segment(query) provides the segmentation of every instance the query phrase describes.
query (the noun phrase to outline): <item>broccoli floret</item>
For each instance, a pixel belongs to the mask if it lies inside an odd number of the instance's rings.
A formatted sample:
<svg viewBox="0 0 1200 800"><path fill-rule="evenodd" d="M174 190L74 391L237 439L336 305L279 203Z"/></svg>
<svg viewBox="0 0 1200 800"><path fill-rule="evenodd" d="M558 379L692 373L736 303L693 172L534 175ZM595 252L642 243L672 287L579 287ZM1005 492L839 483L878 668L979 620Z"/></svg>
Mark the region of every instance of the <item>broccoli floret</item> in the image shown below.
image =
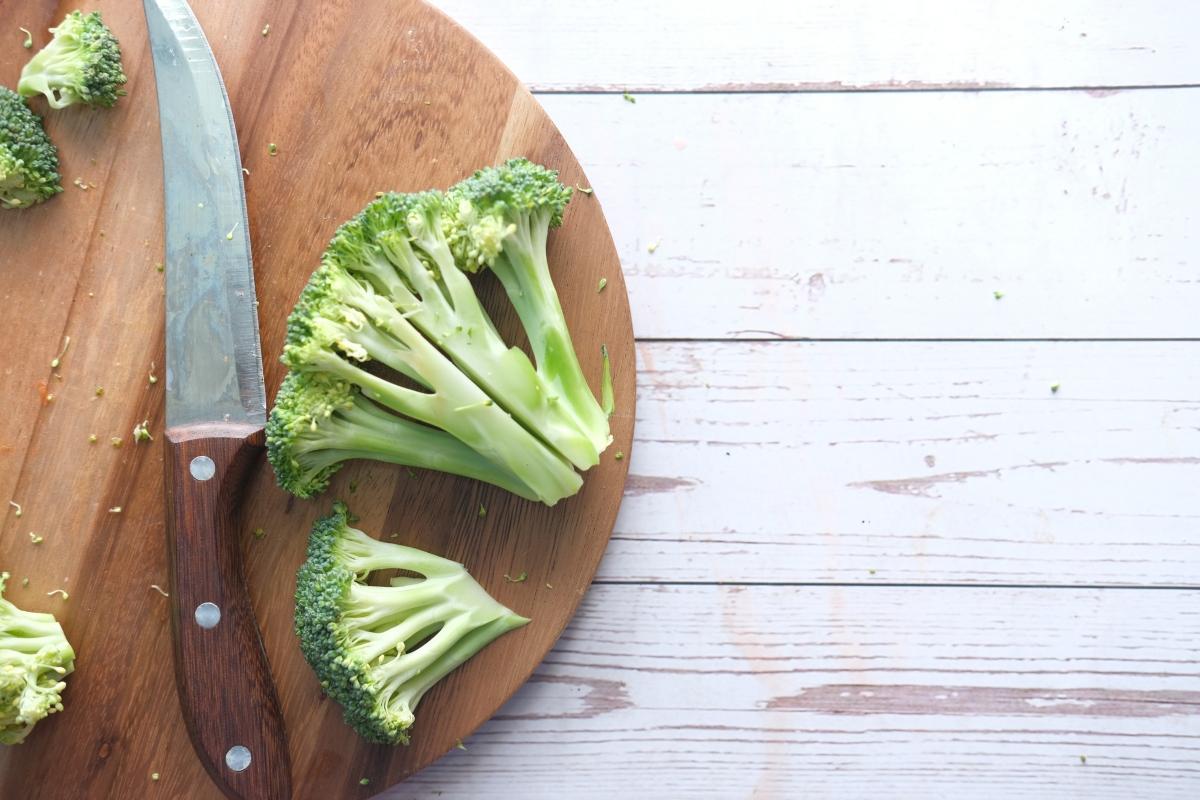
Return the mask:
<svg viewBox="0 0 1200 800"><path fill-rule="evenodd" d="M345 268L370 283L380 293L388 297L413 325L451 357L492 399L582 471L597 464L602 447L583 430L570 404L560 402L559 389L543 379L523 351L505 344L476 295L467 274L457 266L444 232L446 201L441 192L429 191L416 194L386 194L369 205L356 221L354 242L361 247L349 258L340 259Z"/></svg>
<svg viewBox="0 0 1200 800"><path fill-rule="evenodd" d="M73 671L75 655L61 627L52 614L24 611L2 597L9 572L0 573L0 744L20 744L39 721L50 714L63 710L62 693L66 685L62 679Z"/></svg>
<svg viewBox="0 0 1200 800"><path fill-rule="evenodd" d="M55 28L50 28L53 39L27 63L22 72L17 91L26 98L43 93L52 108L61 109L76 103L112 107L125 92L122 88L127 80L122 68L119 42L103 22L99 11L86 14L74 10Z"/></svg>
<svg viewBox="0 0 1200 800"><path fill-rule="evenodd" d="M352 527L347 506L337 502L332 515L317 522L310 535L307 557L297 576L295 625L302 651L326 693L342 706L346 721L368 741L407 745L417 703L434 684L499 636L529 622L494 600L458 563L410 547L381 542ZM390 586L371 586L365 582L371 571L396 569L421 576L393 578Z"/></svg>
<svg viewBox="0 0 1200 800"><path fill-rule="evenodd" d="M358 387L321 373L292 372L286 377L278 393L267 427L268 457L283 488L304 499L324 490L344 461L363 458L447 472L489 482L528 499L538 499L531 489L511 473L496 466L450 434L393 414L362 395Z"/></svg>
<svg viewBox="0 0 1200 800"><path fill-rule="evenodd" d="M413 420L445 431L530 488L533 495L549 506L578 491L582 481L569 462L514 420L416 328L412 321L387 297L378 293L363 275L364 271L391 269L379 245L369 238L361 216L340 228L289 317L284 362L295 372L322 373L358 387L364 397ZM381 377L363 366L373 360L400 373L411 382L411 386ZM286 422L287 410L276 410L271 412ZM276 432L287 426L275 425Z"/></svg>
<svg viewBox="0 0 1200 800"><path fill-rule="evenodd" d="M11 209L28 207L44 201L61 191L57 150L45 132L40 118L30 110L19 95L0 85L0 208Z"/></svg>
<svg viewBox="0 0 1200 800"><path fill-rule="evenodd" d="M447 192L446 235L457 261L470 271L489 267L504 287L519 316L533 352L539 377L573 416L578 430L589 439L598 454L612 442L607 417L584 377L550 273L546 248L549 229L561 224L564 210L573 191L559 183L557 173L519 157L496 167L482 169Z"/></svg>

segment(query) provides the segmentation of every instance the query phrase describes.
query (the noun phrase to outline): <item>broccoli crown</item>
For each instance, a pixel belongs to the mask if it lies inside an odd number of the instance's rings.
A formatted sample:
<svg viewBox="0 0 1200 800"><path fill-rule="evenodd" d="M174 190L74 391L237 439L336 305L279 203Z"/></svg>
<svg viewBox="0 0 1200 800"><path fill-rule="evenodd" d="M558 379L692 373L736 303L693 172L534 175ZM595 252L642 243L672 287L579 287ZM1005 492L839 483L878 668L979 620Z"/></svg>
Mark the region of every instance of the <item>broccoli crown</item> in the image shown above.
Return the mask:
<svg viewBox="0 0 1200 800"><path fill-rule="evenodd" d="M0 85L0 209L24 208L44 201L61 191L57 150L45 132L41 119L29 108L18 94Z"/></svg>
<svg viewBox="0 0 1200 800"><path fill-rule="evenodd" d="M336 503L331 515L316 522L310 535L307 557L297 576L295 625L303 654L315 672L325 692L342 706L346 721L367 740L380 743L407 744L417 704L430 687L500 635L529 622L492 599L460 564L410 547L381 542L353 527L346 504ZM399 569L421 576L394 578L389 586L371 586L365 582L371 571Z"/></svg>
<svg viewBox="0 0 1200 800"><path fill-rule="evenodd" d="M23 611L2 597L9 573L0 573L0 744L11 745L23 742L37 722L50 714L63 710L62 693L66 685L62 679L73 671L75 654L58 623L51 614Z"/></svg>
<svg viewBox="0 0 1200 800"><path fill-rule="evenodd" d="M335 412L353 407L354 399L349 384L324 375L292 372L288 374L280 388L266 428L268 459L274 468L280 487L304 499L325 489L331 477L341 466L340 459L331 462L320 456L329 437L327 432Z"/></svg>
<svg viewBox="0 0 1200 800"><path fill-rule="evenodd" d="M490 266L502 249L504 240L535 219L552 228L561 224L563 212L572 195L572 189L559 183L557 171L535 164L524 158L513 158L499 166L481 169L455 186L447 193L445 223L446 235L455 256L464 267L473 271L484 265Z"/></svg>
<svg viewBox="0 0 1200 800"><path fill-rule="evenodd" d="M125 92L121 87L128 81L122 67L119 42L103 22L99 11L86 14L74 10L55 28L51 28L52 40L27 63L18 82L18 92L25 97L44 94L52 108L61 109L76 103L112 107Z"/></svg>

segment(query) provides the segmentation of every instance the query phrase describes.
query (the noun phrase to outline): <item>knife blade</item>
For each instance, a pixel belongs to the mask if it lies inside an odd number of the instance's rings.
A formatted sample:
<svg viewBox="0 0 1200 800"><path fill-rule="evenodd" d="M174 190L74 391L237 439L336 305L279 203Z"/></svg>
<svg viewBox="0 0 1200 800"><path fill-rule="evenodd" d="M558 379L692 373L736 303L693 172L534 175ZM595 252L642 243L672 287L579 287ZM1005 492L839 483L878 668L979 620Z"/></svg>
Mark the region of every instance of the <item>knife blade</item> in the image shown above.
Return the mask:
<svg viewBox="0 0 1200 800"><path fill-rule="evenodd" d="M266 404L242 168L232 112L216 60L198 22L185 0L143 0L157 85L163 160L166 292L166 421L164 462L175 675L184 720L197 755L214 781L228 796L242 800L283 800L291 797L291 773L282 714L243 575L237 510L242 488L263 447Z"/></svg>

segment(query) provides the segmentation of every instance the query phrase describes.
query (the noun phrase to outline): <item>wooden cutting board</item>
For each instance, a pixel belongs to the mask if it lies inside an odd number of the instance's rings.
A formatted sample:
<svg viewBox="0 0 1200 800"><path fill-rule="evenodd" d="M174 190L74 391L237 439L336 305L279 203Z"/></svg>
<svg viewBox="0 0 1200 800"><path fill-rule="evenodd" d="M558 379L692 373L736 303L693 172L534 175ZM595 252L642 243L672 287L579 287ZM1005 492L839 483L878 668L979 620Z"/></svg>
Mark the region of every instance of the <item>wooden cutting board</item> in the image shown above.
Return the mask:
<svg viewBox="0 0 1200 800"><path fill-rule="evenodd" d="M56 613L78 652L78 669L68 682L65 711L42 722L24 746L0 749L0 797L76 798L219 797L192 752L175 699L167 600L151 585L167 585L162 480L162 381L163 346L162 193L157 108L141 4L132 0L94 2L123 43L129 94L114 111L72 109L47 115L47 128L60 149L65 192L35 210L0 213L0 292L9 331L2 364L5 411L0 416L0 507L12 497L24 510L2 509L0 568L13 573L9 597L23 607ZM598 384L602 342L610 348L616 385L615 441L578 496L549 509L467 480L376 464L348 467L321 499L299 502L276 488L265 460L246 492L243 533L249 586L287 721L298 798L371 797L444 754L496 711L528 676L558 637L588 587L614 524L628 464L633 425L635 360L628 304L620 267L597 197L577 194L549 247L559 291L586 373ZM243 152L269 398L284 374L277 361L287 313L335 227L365 205L377 191L446 187L480 166L517 154L559 168L566 184L589 185L574 157L541 108L498 61L453 22L416 0L293 2L195 0L195 10L212 44L229 90ZM347 499L364 529L462 561L492 594L534 622L498 641L435 688L421 703L410 748L366 745L342 723L340 709L322 696L292 634L294 575L303 557L308 528L338 498ZM69 7L47 0L0 0L0 81L12 87L27 56L15 27L33 29L38 47ZM520 327L493 279L484 276L484 291L502 332L514 342ZM131 431L145 419L156 440L134 445ZM57 370L49 367L68 335L71 343Z"/></svg>

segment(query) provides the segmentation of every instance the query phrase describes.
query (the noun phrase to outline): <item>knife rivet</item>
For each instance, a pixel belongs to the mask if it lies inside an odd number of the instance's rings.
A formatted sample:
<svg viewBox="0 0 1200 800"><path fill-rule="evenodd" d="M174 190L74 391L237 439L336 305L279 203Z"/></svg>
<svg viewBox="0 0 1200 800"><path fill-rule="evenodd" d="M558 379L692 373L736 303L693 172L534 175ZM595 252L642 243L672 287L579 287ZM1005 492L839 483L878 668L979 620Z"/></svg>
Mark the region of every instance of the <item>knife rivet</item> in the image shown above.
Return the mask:
<svg viewBox="0 0 1200 800"><path fill-rule="evenodd" d="M244 746L239 745L235 745L228 750L225 756L225 760L229 769L236 772L241 772L248 768L251 762L251 753L249 749Z"/></svg>
<svg viewBox="0 0 1200 800"><path fill-rule="evenodd" d="M209 456L197 456L190 461L189 470L193 478L199 481L206 481L215 476L215 463Z"/></svg>
<svg viewBox="0 0 1200 800"><path fill-rule="evenodd" d="M195 622L202 628L207 629L212 629L219 623L221 616L221 610L217 605L211 602L204 602L197 606L194 613Z"/></svg>

